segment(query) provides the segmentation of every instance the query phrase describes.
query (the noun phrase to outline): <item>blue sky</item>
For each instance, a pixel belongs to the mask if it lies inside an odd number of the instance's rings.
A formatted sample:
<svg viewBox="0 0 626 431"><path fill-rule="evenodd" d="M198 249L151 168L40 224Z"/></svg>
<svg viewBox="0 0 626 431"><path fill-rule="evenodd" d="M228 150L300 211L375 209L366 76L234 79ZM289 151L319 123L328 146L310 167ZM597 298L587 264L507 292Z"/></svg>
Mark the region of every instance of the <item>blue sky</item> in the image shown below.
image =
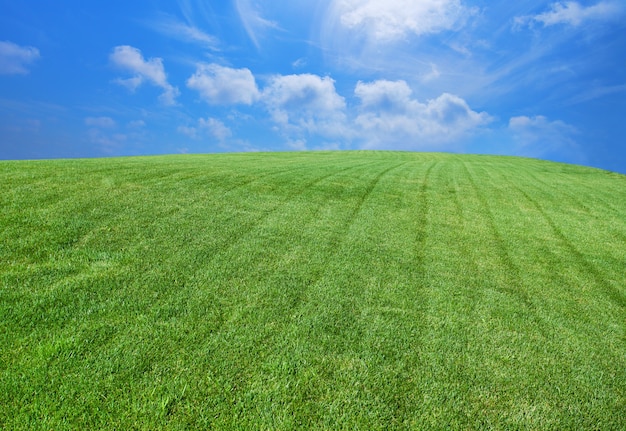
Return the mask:
<svg viewBox="0 0 626 431"><path fill-rule="evenodd" d="M112 156L149 154L336 149L387 149L518 155L593 166L626 173L626 6L623 0L560 1L412 0L172 0L87 2L75 0L0 0L0 159Z"/></svg>

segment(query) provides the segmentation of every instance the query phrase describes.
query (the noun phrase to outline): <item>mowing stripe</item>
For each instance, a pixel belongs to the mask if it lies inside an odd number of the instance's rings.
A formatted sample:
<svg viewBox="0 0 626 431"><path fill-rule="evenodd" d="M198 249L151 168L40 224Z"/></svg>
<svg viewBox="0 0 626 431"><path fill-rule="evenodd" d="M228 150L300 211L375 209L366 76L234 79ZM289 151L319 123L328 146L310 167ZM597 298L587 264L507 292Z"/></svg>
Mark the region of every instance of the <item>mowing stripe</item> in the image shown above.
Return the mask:
<svg viewBox="0 0 626 431"><path fill-rule="evenodd" d="M464 161L463 166L468 179L474 191L480 202L487 219L488 225L495 240L498 251L498 257L502 262L505 269L504 276L505 282L498 287L501 291L506 292L516 297L529 309L533 309L534 305L522 284L521 280L520 269L511 257L507 244L494 218L494 213L481 188L477 186L475 175L468 167L468 163Z"/></svg>
<svg viewBox="0 0 626 431"><path fill-rule="evenodd" d="M552 229L555 235L567 249L580 265L584 268L586 273L592 275L597 285L601 286L607 296L616 304L623 308L626 308L626 296L617 288L605 279L603 274L599 271L597 267L586 259L585 255L578 250L572 241L568 239L550 216L546 212L544 208L524 190L516 186L513 182L508 182L511 186L519 191L538 211Z"/></svg>
<svg viewBox="0 0 626 431"><path fill-rule="evenodd" d="M584 210L584 221L599 220L603 222L602 229L608 231L626 246L626 232L618 229L619 221L626 219L626 208L617 208L616 202L626 202L626 195L620 198L624 190L606 190L601 187L593 186L585 181L576 181L577 194L572 193L572 174L558 173L559 182L547 182L545 177L529 170L528 175L533 180L525 182L526 190L533 188L541 193L540 197L544 196L548 198L557 195L567 200L572 208ZM614 223L608 220L609 214L613 216ZM511 176L507 175L508 181L515 182ZM581 189L586 189L588 193L580 194ZM538 184L544 186L539 188Z"/></svg>
<svg viewBox="0 0 626 431"><path fill-rule="evenodd" d="M212 283L230 277L239 277L235 275L241 271L249 271L252 267L237 267L241 264L233 266L231 262L236 262L244 257L240 250L241 244L248 242L260 233L264 224L276 225L275 221L269 219L283 219L287 213L280 211L293 204L294 200L299 200L303 194L314 189L325 181L342 175L349 179L356 178L352 175L346 175L351 171L358 169L369 171L370 163L346 167L340 170L334 170L329 174L317 178L294 190L277 205L240 231L236 237L229 237L222 241L223 246L206 260L196 271L194 277L195 283ZM345 234L363 200L361 195L354 206L341 224L334 228L327 242L333 246L333 250L337 250L341 241L340 237ZM266 304L271 301L267 298L261 298L259 293L255 293L251 290L247 293L251 303ZM306 277L307 281L305 288L317 282L323 275L323 271L318 270ZM325 259L317 264L314 268L324 268L326 263L335 253L331 251ZM303 290L293 299L294 303L288 308L295 308L300 301L297 297L306 295ZM240 294L234 291L226 293L225 298ZM218 301L226 306L229 302L223 299ZM314 217L316 213L312 213L306 218ZM278 223L279 227L286 224ZM307 223L305 218L301 223ZM256 259L253 255L250 259Z"/></svg>
<svg viewBox="0 0 626 431"><path fill-rule="evenodd" d="M513 181L509 176L503 175L497 179L493 177L494 171L492 170L486 173L491 176L493 181L497 181L504 180L508 185L510 190L515 190L536 210L550 228L554 236L576 261L579 266L583 268L582 272L592 276L596 285L600 286L607 296L616 304L623 308L626 304L626 296L616 287L611 284L606 278L602 271L589 261L586 257L564 233L551 216L547 212L544 207L525 190L518 186L516 181ZM532 181L527 182L532 184Z"/></svg>

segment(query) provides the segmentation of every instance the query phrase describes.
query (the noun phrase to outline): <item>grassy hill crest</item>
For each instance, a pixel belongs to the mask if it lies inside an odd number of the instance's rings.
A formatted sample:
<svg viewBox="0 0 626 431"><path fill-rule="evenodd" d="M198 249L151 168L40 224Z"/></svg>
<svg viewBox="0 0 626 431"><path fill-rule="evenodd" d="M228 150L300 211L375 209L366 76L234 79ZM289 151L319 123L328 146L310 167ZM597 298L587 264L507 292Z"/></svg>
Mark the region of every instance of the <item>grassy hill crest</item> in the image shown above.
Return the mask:
<svg viewBox="0 0 626 431"><path fill-rule="evenodd" d="M337 152L218 154L101 159L0 162L0 429L28 429L626 429L626 176L579 166L512 157L373 151Z"/></svg>

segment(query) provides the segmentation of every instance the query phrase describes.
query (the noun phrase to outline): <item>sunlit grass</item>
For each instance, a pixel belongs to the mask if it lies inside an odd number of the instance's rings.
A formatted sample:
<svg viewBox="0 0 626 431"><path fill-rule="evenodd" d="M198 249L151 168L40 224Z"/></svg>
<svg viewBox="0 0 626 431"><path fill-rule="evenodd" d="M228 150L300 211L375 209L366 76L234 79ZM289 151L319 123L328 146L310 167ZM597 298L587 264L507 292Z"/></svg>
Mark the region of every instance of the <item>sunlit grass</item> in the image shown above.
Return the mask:
<svg viewBox="0 0 626 431"><path fill-rule="evenodd" d="M0 163L0 429L470 429L626 429L626 177L593 169L518 158L387 152L327 152L188 156Z"/></svg>

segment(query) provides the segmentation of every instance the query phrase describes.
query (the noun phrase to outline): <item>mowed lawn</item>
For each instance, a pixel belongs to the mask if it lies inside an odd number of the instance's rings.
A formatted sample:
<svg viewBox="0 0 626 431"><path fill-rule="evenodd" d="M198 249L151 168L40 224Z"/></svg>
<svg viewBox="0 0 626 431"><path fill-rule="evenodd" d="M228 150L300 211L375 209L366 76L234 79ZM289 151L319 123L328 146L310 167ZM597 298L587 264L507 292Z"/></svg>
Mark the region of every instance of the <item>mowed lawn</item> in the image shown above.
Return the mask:
<svg viewBox="0 0 626 431"><path fill-rule="evenodd" d="M273 429L447 429L626 430L626 176L583 167L522 158L397 152L317 152L197 155L81 160L0 162L0 429L62 430L67 429Z"/></svg>

